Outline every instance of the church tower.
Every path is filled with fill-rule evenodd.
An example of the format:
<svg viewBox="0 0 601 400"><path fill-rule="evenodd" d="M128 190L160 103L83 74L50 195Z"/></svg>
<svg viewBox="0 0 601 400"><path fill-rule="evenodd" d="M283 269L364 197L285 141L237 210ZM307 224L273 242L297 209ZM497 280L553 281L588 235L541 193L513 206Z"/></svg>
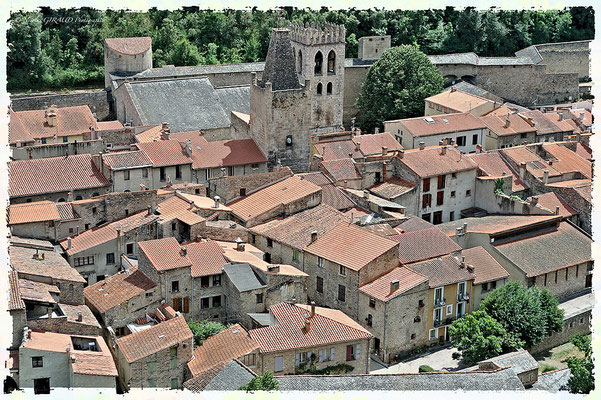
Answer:
<svg viewBox="0 0 601 400"><path fill-rule="evenodd" d="M290 36L296 62L297 73L300 81L311 81L312 98L311 105L311 118L310 127L311 133L324 133L338 131L343 122L344 69L345 53L345 26L339 25L325 24L321 26L314 24L305 24L304 26L292 24Z"/></svg>
<svg viewBox="0 0 601 400"><path fill-rule="evenodd" d="M310 81L299 79L296 69L295 57L290 40L290 30L286 28L275 28L272 32L264 69L261 80L257 79L256 73L253 73L250 89L250 135L261 148L267 157L270 168L278 164L289 167L295 172L308 172L311 141L310 137L311 117L311 85Z"/></svg>

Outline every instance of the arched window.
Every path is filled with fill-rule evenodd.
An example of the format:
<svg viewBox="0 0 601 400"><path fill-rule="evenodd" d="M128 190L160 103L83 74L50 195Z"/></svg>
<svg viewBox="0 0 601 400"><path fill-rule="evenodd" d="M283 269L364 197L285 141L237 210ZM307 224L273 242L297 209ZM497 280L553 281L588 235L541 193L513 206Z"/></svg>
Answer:
<svg viewBox="0 0 601 400"><path fill-rule="evenodd" d="M299 48L298 55L298 73L302 73L303 61L302 56L302 52Z"/></svg>
<svg viewBox="0 0 601 400"><path fill-rule="evenodd" d="M322 95L322 83L318 83L317 88L317 95Z"/></svg>
<svg viewBox="0 0 601 400"><path fill-rule="evenodd" d="M328 59L327 70L328 73L334 74L335 72L336 54L334 50L331 50L328 55Z"/></svg>
<svg viewBox="0 0 601 400"><path fill-rule="evenodd" d="M322 73L323 56L321 52L319 50L315 56L315 64L314 71L315 75L321 75Z"/></svg>
<svg viewBox="0 0 601 400"><path fill-rule="evenodd" d="M75 200L82 200L83 199L81 195L77 195L79 196L76 196Z"/></svg>
<svg viewBox="0 0 601 400"><path fill-rule="evenodd" d="M332 89L333 87L332 82L329 82L327 85L327 94L330 95L332 94Z"/></svg>

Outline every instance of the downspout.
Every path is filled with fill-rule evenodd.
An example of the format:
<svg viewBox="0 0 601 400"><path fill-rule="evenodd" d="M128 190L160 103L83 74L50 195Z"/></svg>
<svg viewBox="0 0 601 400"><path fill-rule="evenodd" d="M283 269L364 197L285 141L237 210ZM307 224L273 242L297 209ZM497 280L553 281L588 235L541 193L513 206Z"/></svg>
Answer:
<svg viewBox="0 0 601 400"><path fill-rule="evenodd" d="M380 348L383 349L387 348L384 345L386 342L387 320L387 306L388 302L384 302L384 325L383 338L380 344ZM386 364L386 359L384 356L384 360L381 361L384 361Z"/></svg>

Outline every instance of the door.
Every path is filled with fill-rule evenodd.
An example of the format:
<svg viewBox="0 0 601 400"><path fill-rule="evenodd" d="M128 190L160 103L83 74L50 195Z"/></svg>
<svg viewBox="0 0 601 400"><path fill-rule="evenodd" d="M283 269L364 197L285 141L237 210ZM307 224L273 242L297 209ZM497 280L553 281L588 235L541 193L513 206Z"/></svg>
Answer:
<svg viewBox="0 0 601 400"><path fill-rule="evenodd" d="M587 288L592 287L592 274L587 274L585 280L585 287Z"/></svg>
<svg viewBox="0 0 601 400"><path fill-rule="evenodd" d="M274 357L274 372L282 372L283 370L283 356L278 356Z"/></svg>
<svg viewBox="0 0 601 400"><path fill-rule="evenodd" d="M50 394L50 378L41 378L39 379L34 379L34 394Z"/></svg>
<svg viewBox="0 0 601 400"><path fill-rule="evenodd" d="M442 223L442 211L436 211L438 212L434 212L433 217L433 224L438 224Z"/></svg>

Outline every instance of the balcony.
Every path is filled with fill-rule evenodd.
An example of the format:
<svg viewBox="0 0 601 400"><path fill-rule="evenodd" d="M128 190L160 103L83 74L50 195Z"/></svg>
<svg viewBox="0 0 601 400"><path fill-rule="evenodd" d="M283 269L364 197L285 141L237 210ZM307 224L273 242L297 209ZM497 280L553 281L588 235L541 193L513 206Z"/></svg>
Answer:
<svg viewBox="0 0 601 400"><path fill-rule="evenodd" d="M469 295L467 294L460 294L457 296L457 300L458 302L469 301Z"/></svg>
<svg viewBox="0 0 601 400"><path fill-rule="evenodd" d="M456 318L454 317L448 317L444 319L435 319L433 323L433 325L436 329L437 328L442 326L451 325Z"/></svg>
<svg viewBox="0 0 601 400"><path fill-rule="evenodd" d="M434 299L434 306L436 307L440 307L446 305L446 299L444 298Z"/></svg>

